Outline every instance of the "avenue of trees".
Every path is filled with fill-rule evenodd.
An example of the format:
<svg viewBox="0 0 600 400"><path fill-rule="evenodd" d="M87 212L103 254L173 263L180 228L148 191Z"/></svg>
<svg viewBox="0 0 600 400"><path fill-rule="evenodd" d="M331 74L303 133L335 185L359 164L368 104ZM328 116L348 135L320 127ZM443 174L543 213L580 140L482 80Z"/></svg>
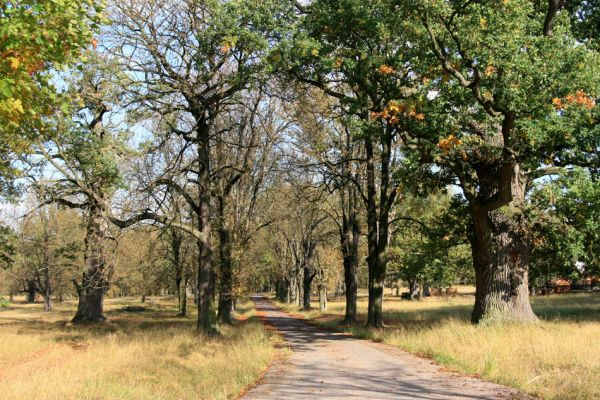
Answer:
<svg viewBox="0 0 600 400"><path fill-rule="evenodd" d="M536 322L529 296L552 277L583 278L600 274L599 252L600 82L600 5L597 1L527 0L311 0L224 0L16 1L0 1L0 191L6 210L22 205L0 228L0 294L24 293L30 302L41 295L46 310L66 298L78 298L75 322L102 321L105 296L177 295L179 316L187 316L189 295L198 310L197 329L212 333L231 321L237 298L247 292L273 291L279 299L309 310L313 294L325 310L328 296L346 296L345 323L357 323L358 288L368 293L367 327L384 327L384 291L404 281L413 300L434 288L446 288L460 282L476 285L472 323Z"/></svg>

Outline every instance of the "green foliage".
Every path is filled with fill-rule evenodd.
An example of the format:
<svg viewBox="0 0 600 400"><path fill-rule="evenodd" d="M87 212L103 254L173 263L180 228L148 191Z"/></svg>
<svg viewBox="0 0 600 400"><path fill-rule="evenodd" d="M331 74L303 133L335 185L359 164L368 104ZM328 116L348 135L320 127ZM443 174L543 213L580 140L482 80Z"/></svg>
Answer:
<svg viewBox="0 0 600 400"><path fill-rule="evenodd" d="M30 0L20 1L8 0L0 3L0 91L0 129L2 136L0 143L0 189L6 190L7 185L11 183L7 178L18 173L12 159L28 151L30 142L44 129L45 118L52 113L53 109L65 101L52 81L53 71L66 68L81 58L82 50L91 45L93 32L99 28L101 7L100 1L92 0L73 1L67 0L54 0L48 1Z"/></svg>
<svg viewBox="0 0 600 400"><path fill-rule="evenodd" d="M538 184L531 197L531 202L535 209L534 218L537 236L533 262L535 275L546 278L556 275L564 277L577 276L581 272L587 275L600 273L600 262L599 258L600 250L600 211L598 207L600 200L600 189L598 185L597 178L585 169L575 169L560 175L556 180ZM576 267L578 263L584 268L582 272Z"/></svg>
<svg viewBox="0 0 600 400"><path fill-rule="evenodd" d="M566 7L570 13L571 21L573 27L573 31L577 38L582 41L587 43L591 47L600 48L600 1L596 0L587 0L585 1L570 1L566 2Z"/></svg>
<svg viewBox="0 0 600 400"><path fill-rule="evenodd" d="M0 296L0 309L5 309L9 307L10 305L10 304L9 300L5 298Z"/></svg>
<svg viewBox="0 0 600 400"><path fill-rule="evenodd" d="M426 283L435 287L444 287L451 286L459 280L466 281L472 281L471 258L467 235L468 225L464 222L468 220L463 200L458 197L436 193L426 198L412 197L403 200L398 211L406 215L397 218L395 233L390 248L390 270L397 273L399 278L405 281Z"/></svg>
<svg viewBox="0 0 600 400"><path fill-rule="evenodd" d="M15 252L15 237L14 233L12 229L4 225L0 225L0 269L8 269L12 264L14 260Z"/></svg>
<svg viewBox="0 0 600 400"><path fill-rule="evenodd" d="M431 101L427 102L426 117L431 123L419 130L419 136L428 139L432 145L430 149L438 154L437 161L451 166L456 170L469 174L473 165L493 162L502 155L497 139L500 114L515 117L514 126L504 144L529 169L539 168L544 160L565 165L591 156L598 144L597 126L597 112L594 108L594 99L600 95L598 55L576 41L571 34L569 20L563 16L558 19L552 36L542 36L544 13L533 8L532 2L505 1L485 1L464 5L439 1L433 2L435 7L422 10L440 47L445 48L448 65L472 85L463 88L456 76L441 68L440 61L434 60L424 77L423 94L434 92L438 95ZM431 40L425 31L420 41L432 46ZM582 100L565 104L567 98L574 98L578 92ZM456 137L454 142L443 142Z"/></svg>
<svg viewBox="0 0 600 400"><path fill-rule="evenodd" d="M412 67L408 63L412 56L415 61L419 57L404 41L412 31L411 25L404 20L401 14L394 11L393 1L386 0L370 1L348 0L341 1L319 0L311 3L307 8L307 15L299 22L298 27L288 40L284 40L271 56L276 66L288 73L290 77L319 87L341 100L351 114L359 116L363 121L369 118L369 110L380 111L388 101L410 95L407 91Z"/></svg>

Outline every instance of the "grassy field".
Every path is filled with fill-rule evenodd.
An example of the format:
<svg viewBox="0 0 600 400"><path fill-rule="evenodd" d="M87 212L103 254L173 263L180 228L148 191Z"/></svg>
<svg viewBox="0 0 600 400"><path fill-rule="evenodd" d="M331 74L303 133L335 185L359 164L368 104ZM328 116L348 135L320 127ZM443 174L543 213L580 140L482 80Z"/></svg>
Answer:
<svg viewBox="0 0 600 400"><path fill-rule="evenodd" d="M329 302L329 311L322 313L318 311L299 312L295 306L281 305L288 310L314 320L320 324L347 330L358 336L383 342L432 359L446 367L463 373L479 375L485 379L517 388L532 395L548 399L600 399L600 294L560 295L533 298L533 307L542 322L533 326L510 325L479 327L468 323L474 298L462 288L462 294L454 298L429 298L422 301L412 302L388 296L384 303L386 328L381 330L367 330L361 327L341 327L339 323L345 304L343 300ZM359 301L359 319L365 321L367 300L362 296Z"/></svg>
<svg viewBox="0 0 600 400"><path fill-rule="evenodd" d="M42 399L218 399L235 398L245 388L255 382L274 356L271 334L264 330L254 312L251 301L240 304L238 317L243 321L231 327L223 327L221 337L206 337L194 333L194 317L176 319L174 303L169 300L159 300L146 305L151 311L132 313L121 310L126 305L140 305L139 301L126 302L108 299L106 303L106 314L111 322L89 326L74 326L66 322L74 315L74 303L57 304L54 312L44 313L41 304L13 303L9 309L0 311L0 397L4 400L35 398Z"/></svg>

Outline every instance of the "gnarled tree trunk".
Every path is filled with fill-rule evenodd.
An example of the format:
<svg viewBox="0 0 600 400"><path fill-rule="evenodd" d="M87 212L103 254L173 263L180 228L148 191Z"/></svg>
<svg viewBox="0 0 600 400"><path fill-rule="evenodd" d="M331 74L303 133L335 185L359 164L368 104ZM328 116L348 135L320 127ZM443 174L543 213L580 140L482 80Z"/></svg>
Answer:
<svg viewBox="0 0 600 400"><path fill-rule="evenodd" d="M77 290L79 298L77 311L72 321L75 322L98 322L106 320L103 314L103 300L109 284L105 275L105 269L106 265L105 252L107 224L99 207L95 207L90 210L88 218L85 242L85 267L81 284L73 280Z"/></svg>
<svg viewBox="0 0 600 400"><path fill-rule="evenodd" d="M213 300L214 296L214 276L212 260L213 256L211 238L211 234L210 201L211 197L210 188L210 166L209 127L204 121L200 121L198 131L197 129L199 142L198 153L199 169L198 180L199 200L198 204L199 208L199 229L202 234L202 238L197 241L199 252L198 277L198 292L199 296L197 329L209 333L216 333L218 329L214 312Z"/></svg>
<svg viewBox="0 0 600 400"><path fill-rule="evenodd" d="M476 275L476 300L472 315L472 322L477 323L483 322L487 323L511 321L520 322L529 322L538 321L530 305L528 282L528 271L531 252L531 246L518 215L505 214L500 210L485 212L475 207L473 214L473 221L474 227L472 241L472 249L474 266Z"/></svg>
<svg viewBox="0 0 600 400"><path fill-rule="evenodd" d="M473 323L523 322L527 323L538 321L530 305L528 282L528 271L532 248L522 209L525 201L526 177L520 172L519 165L515 163L510 170L510 178L506 178L506 185L510 184L511 201L504 203L502 207L492 207L476 200L471 202L471 211L473 226L473 231L471 239L473 259L476 276L476 299L472 317Z"/></svg>

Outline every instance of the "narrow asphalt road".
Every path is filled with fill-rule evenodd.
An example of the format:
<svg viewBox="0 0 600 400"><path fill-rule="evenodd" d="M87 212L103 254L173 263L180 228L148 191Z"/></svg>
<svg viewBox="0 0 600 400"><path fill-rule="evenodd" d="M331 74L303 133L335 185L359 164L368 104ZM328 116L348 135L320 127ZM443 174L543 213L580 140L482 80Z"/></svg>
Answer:
<svg viewBox="0 0 600 400"><path fill-rule="evenodd" d="M429 361L391 347L363 340L355 339L344 334L329 332L310 325L281 311L271 303L260 297L253 297L256 307L265 317L284 337L292 351L291 356L283 361L275 363L267 372L260 384L243 396L243 400L266 399L296 400L301 399L523 399L527 397L512 389L476 379L442 371L440 367Z"/></svg>

